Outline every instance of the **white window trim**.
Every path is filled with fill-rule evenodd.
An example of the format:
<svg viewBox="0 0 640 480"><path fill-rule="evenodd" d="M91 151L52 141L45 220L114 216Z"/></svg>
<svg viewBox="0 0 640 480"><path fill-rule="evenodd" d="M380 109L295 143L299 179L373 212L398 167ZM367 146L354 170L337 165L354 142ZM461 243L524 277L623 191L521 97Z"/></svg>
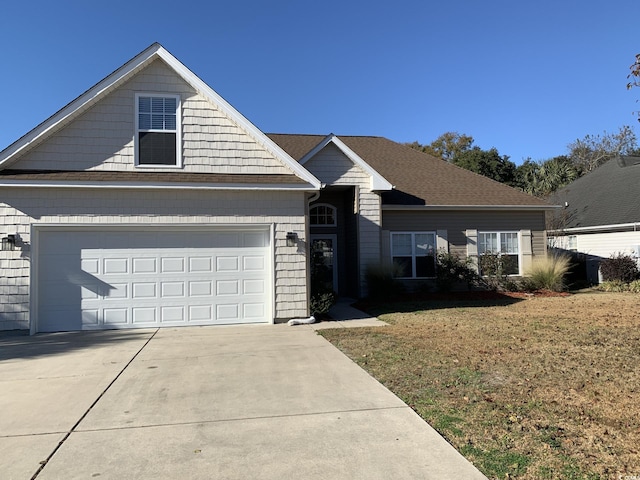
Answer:
<svg viewBox="0 0 640 480"><path fill-rule="evenodd" d="M412 262L412 272L417 272L416 265L415 239L415 235L426 234L430 234L434 236L434 255L437 256L437 248L438 236L436 231L390 231L390 254L392 264L393 262L393 257L394 235L405 234L412 234L412 256L411 254ZM415 275L410 277L395 277L401 279L429 279L436 278L436 276L430 277L420 277Z"/></svg>
<svg viewBox="0 0 640 480"><path fill-rule="evenodd" d="M139 92L135 94L135 110L134 114L135 118L134 147L135 167L142 169L155 169L159 168L164 169L181 169L183 165L182 156L182 108L181 96L176 94L149 93ZM176 165L154 164L139 164L139 98L141 97L172 98L176 98ZM168 130L142 130L146 132L165 132Z"/></svg>
<svg viewBox="0 0 640 480"><path fill-rule="evenodd" d="M309 225L312 227L337 227L337 208L331 204L325 203L317 203L319 204L314 204L310 206L309 213ZM317 207L327 207L331 209L333 213L333 224L315 224L311 223L311 211Z"/></svg>
<svg viewBox="0 0 640 480"><path fill-rule="evenodd" d="M509 277L517 277L522 276L523 266L523 254L521 246L521 231L499 230L477 230L477 237L478 247L480 243L479 239L481 234L497 234L498 243L500 240L501 234L517 234L518 260L518 273L506 275ZM479 259L483 254L478 249L477 254ZM508 255L514 255L512 254L505 254Z"/></svg>

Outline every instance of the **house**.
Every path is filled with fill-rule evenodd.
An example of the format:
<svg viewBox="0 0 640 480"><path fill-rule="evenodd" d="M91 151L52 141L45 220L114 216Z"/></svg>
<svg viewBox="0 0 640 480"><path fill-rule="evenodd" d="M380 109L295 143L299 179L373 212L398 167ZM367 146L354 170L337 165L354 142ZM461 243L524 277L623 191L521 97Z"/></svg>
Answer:
<svg viewBox="0 0 640 480"><path fill-rule="evenodd" d="M622 156L607 162L598 168L556 192L553 199L554 203L565 206L562 210L556 211L551 217L549 240L551 246L557 248L578 253L585 259L587 280L595 284L600 283L599 266L600 261L619 253L630 255L640 258L640 204L638 190L640 183L640 162L638 157Z"/></svg>
<svg viewBox="0 0 640 480"><path fill-rule="evenodd" d="M405 281L418 282L435 275L434 252L440 248L474 258L486 251L499 251L516 259L513 274L520 275L533 256L545 253L544 215L550 205L508 187L383 138L264 134L159 44L152 45L0 153L0 196L2 250L0 254L0 329L29 329L34 332L166 326L277 322L308 315L310 253L326 264L328 280L341 295L360 296L366 294L365 272L369 265L394 261L402 266Z"/></svg>

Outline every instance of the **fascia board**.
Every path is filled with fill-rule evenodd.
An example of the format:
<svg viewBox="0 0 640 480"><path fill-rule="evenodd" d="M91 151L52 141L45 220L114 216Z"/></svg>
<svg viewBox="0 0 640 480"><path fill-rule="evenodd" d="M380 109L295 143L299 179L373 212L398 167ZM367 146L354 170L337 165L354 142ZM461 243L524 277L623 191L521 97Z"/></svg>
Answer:
<svg viewBox="0 0 640 480"><path fill-rule="evenodd" d="M153 189L194 190L243 190L288 191L317 191L321 188L309 184L305 185L275 184L255 184L231 183L217 184L213 183L209 184L187 183L153 183L113 182L109 183L101 182L55 182L19 181L0 182L0 188L74 188L97 189L132 189L136 190Z"/></svg>
<svg viewBox="0 0 640 480"><path fill-rule="evenodd" d="M450 210L493 210L497 211L506 210L515 211L513 210L526 211L542 211L559 209L564 207L557 205L406 205L384 204L382 206L382 210L391 211L417 211Z"/></svg>
<svg viewBox="0 0 640 480"><path fill-rule="evenodd" d="M325 147L330 143L332 143L338 148L355 164L364 170L371 177L371 189L374 191L388 191L393 189L393 185L389 182L378 172L367 163L334 134L330 134L317 145L300 160L300 164L303 165Z"/></svg>
<svg viewBox="0 0 640 480"><path fill-rule="evenodd" d="M551 234L574 233L595 233L605 231L615 231L616 233L620 231L640 231L640 222L634 222L632 223L604 225L598 225L583 227L575 227L562 229L550 230L547 232Z"/></svg>

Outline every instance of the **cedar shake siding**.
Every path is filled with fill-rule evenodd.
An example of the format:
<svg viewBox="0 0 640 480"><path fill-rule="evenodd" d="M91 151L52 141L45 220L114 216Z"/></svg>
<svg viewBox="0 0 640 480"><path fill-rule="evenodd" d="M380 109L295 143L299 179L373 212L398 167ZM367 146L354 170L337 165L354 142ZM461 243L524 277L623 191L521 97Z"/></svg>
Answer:
<svg viewBox="0 0 640 480"><path fill-rule="evenodd" d="M0 330L29 329L29 299L32 225L89 226L180 226L273 225L275 236L273 242L275 274L275 319L280 320L307 316L307 255L305 250L286 247L286 234L290 231L297 232L301 242L305 242L305 193L301 192L184 191L96 189L32 188L1 188L3 201L0 205L3 232L15 232L19 236L15 251L0 251L0 267L4 273L0 280Z"/></svg>
<svg viewBox="0 0 640 480"><path fill-rule="evenodd" d="M156 60L139 73L56 133L28 152L11 168L38 170L88 170L137 171L134 161L135 93L163 93L180 95L182 104L182 146L183 172L230 174L294 174L264 147L246 133L201 94L197 92L161 60ZM145 166L144 172L159 170Z"/></svg>

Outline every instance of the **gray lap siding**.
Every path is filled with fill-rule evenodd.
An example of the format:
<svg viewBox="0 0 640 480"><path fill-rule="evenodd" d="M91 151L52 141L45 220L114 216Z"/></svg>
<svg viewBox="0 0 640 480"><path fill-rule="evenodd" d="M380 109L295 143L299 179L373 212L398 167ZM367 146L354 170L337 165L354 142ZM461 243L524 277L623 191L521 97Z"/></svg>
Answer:
<svg viewBox="0 0 640 480"><path fill-rule="evenodd" d="M482 231L509 231L530 230L532 237L532 251L534 256L546 253L545 226L545 215L543 211L489 211L475 210L471 211L445 210L421 211L391 211L383 209L382 222L382 229L386 232L402 231L411 232L446 230L450 253L466 257L467 251L467 241L466 230L471 229ZM390 252L387 248L383 255L390 258Z"/></svg>

